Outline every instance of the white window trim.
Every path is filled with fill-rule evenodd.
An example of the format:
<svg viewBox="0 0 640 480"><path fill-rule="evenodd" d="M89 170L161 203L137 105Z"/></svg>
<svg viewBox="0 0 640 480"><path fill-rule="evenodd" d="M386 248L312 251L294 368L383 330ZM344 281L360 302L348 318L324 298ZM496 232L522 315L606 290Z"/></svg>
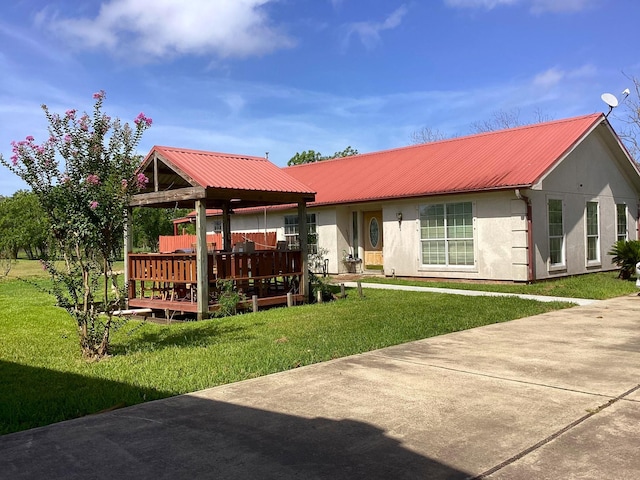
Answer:
<svg viewBox="0 0 640 480"><path fill-rule="evenodd" d="M283 233L284 239L287 243L288 247L290 244L289 239L292 238L298 242L291 242L295 245L296 243L299 247L299 221L298 214L288 214L283 216ZM319 248L318 219L319 215L315 212L308 212L307 217L313 215L315 218L315 222L312 223L315 227L316 242L313 244L308 244L309 251L313 250L314 245L316 250ZM292 234L287 232L286 218L293 218L295 217L297 221L296 226L296 233ZM312 222L307 221L307 228Z"/></svg>
<svg viewBox="0 0 640 480"><path fill-rule="evenodd" d="M601 257L600 250L601 240L600 217L600 203L596 200L590 200L585 203L584 217L585 227L585 261L587 267L594 267L601 266ZM596 235L589 235L588 230L588 206L591 202L596 205L596 221L597 231ZM589 238L596 238L596 259L588 260Z"/></svg>
<svg viewBox="0 0 640 480"><path fill-rule="evenodd" d="M418 260L418 271L423 272L434 272L438 271L457 272L478 272L478 246L476 222L476 201L462 201L446 201L425 203L418 205L417 212L417 223L419 247L418 250L419 255ZM423 239L421 238L420 229L421 225L420 212L421 207L432 205L437 205L441 204L448 205L457 203L471 203L472 207L473 255L473 265L469 265L431 264L426 264L422 263L422 245Z"/></svg>
<svg viewBox="0 0 640 480"><path fill-rule="evenodd" d="M615 211L615 217L616 221L615 228L615 236L616 242L621 240L628 241L629 239L629 218L628 211L629 213L628 204L624 203L616 203L615 206L616 210ZM620 234L618 232L619 228L618 217L618 206L624 206L625 212L624 211L625 223L625 230L624 239L619 238Z"/></svg>
<svg viewBox="0 0 640 480"><path fill-rule="evenodd" d="M565 218L565 207L563 198L551 196L546 198L546 214L547 246L548 250L547 267L548 272L566 271L566 241ZM552 237L550 233L549 202L553 200L560 201L562 211L562 234L561 263L551 263L551 239ZM553 238L560 238L557 236L553 236Z"/></svg>

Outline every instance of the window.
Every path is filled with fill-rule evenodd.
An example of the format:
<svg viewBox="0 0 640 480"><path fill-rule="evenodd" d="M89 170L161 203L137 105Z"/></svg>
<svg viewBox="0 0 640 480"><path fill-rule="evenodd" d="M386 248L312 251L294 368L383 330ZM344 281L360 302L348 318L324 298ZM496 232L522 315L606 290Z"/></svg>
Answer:
<svg viewBox="0 0 640 480"><path fill-rule="evenodd" d="M370 221L369 228L369 239L370 243L373 248L377 248L379 243L380 235L380 230L378 221L376 217L372 217Z"/></svg>
<svg viewBox="0 0 640 480"><path fill-rule="evenodd" d="M213 222L213 233L222 233L223 229L223 221L220 219L214 219Z"/></svg>
<svg viewBox="0 0 640 480"><path fill-rule="evenodd" d="M587 262L599 262L599 233L598 210L598 202L587 202L586 207L586 228L587 250Z"/></svg>
<svg viewBox="0 0 640 480"><path fill-rule="evenodd" d="M564 265L565 261L563 215L563 211L562 200L554 199L548 199L548 223L549 245L549 262L550 266L557 266Z"/></svg>
<svg viewBox="0 0 640 480"><path fill-rule="evenodd" d="M297 215L285 215L284 220L284 234L288 249L299 249L300 247L298 234L299 230L298 226L299 224ZM307 214L307 230L308 234L307 238L308 246L308 253L313 254L317 253L317 239L316 214Z"/></svg>
<svg viewBox="0 0 640 480"><path fill-rule="evenodd" d="M628 240L627 214L627 208L626 204L617 204L616 207L617 241L624 241Z"/></svg>
<svg viewBox="0 0 640 480"><path fill-rule="evenodd" d="M422 265L463 266L474 265L473 211L471 202L463 202L459 203L426 205L420 207L420 228Z"/></svg>

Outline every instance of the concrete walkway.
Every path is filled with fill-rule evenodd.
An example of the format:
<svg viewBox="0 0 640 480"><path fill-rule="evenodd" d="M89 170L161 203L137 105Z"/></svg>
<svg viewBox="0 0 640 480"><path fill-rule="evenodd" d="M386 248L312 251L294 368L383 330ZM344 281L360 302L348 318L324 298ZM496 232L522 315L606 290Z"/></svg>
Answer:
<svg viewBox="0 0 640 480"><path fill-rule="evenodd" d="M371 283L361 282L362 288L396 290L422 292L442 293L471 296L516 296L521 298L545 302L554 302L554 301L575 303L577 305L589 305L599 301L598 300L577 298L572 298L548 296L508 293L480 291L461 289L399 285ZM345 287L356 288L357 282L353 281L339 282L344 283Z"/></svg>
<svg viewBox="0 0 640 480"><path fill-rule="evenodd" d="M144 479L454 479L463 478L520 479L637 479L640 465L640 296L628 296L418 341L246 381L0 437L0 478L97 479L129 478Z"/></svg>

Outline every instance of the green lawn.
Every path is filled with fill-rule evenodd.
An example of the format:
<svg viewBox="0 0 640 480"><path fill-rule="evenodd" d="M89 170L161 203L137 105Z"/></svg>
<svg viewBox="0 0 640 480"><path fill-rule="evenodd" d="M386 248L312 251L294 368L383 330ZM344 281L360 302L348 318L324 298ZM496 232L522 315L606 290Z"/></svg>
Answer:
<svg viewBox="0 0 640 480"><path fill-rule="evenodd" d="M524 283L493 283L489 282L477 283L457 281L445 281L418 279L406 279L383 277L363 277L361 282L374 283L387 283L399 285L404 285L473 290L509 293L553 296L574 298L603 299L611 298L639 291L635 284L635 278L629 281L623 281L617 278L619 272L613 271L568 277L528 284Z"/></svg>
<svg viewBox="0 0 640 480"><path fill-rule="evenodd" d="M516 298L470 297L440 294L371 290L365 289L365 297L360 299L354 290L349 290L347 299L323 304L274 309L220 319L165 325L132 321L112 336L113 356L100 362L86 363L81 357L74 325L67 313L53 306L53 298L30 284L11 278L0 282L0 435L84 415L254 377L413 340L536 314L569 306L561 303L539 303ZM22 271L30 280L43 286L47 283L37 262L21 261L12 274L14 278Z"/></svg>

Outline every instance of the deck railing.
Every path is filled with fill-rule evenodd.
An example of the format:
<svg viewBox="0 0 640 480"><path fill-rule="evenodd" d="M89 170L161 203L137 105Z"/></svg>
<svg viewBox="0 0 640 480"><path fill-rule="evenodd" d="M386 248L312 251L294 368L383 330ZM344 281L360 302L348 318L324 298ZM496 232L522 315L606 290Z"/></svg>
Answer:
<svg viewBox="0 0 640 480"><path fill-rule="evenodd" d="M216 305L220 287L220 281L232 282L232 287L240 293L248 297L256 295L261 299L280 296L296 289L301 279L302 272L301 251L264 250L249 253L235 252L218 252L208 254L208 280L210 291L210 305ZM197 285L196 253L171 253L169 254L129 254L128 296L130 305L147 306L155 300L159 309L165 309L168 302L183 302L175 309L193 310L184 306L184 302L193 304L196 300L195 290Z"/></svg>

